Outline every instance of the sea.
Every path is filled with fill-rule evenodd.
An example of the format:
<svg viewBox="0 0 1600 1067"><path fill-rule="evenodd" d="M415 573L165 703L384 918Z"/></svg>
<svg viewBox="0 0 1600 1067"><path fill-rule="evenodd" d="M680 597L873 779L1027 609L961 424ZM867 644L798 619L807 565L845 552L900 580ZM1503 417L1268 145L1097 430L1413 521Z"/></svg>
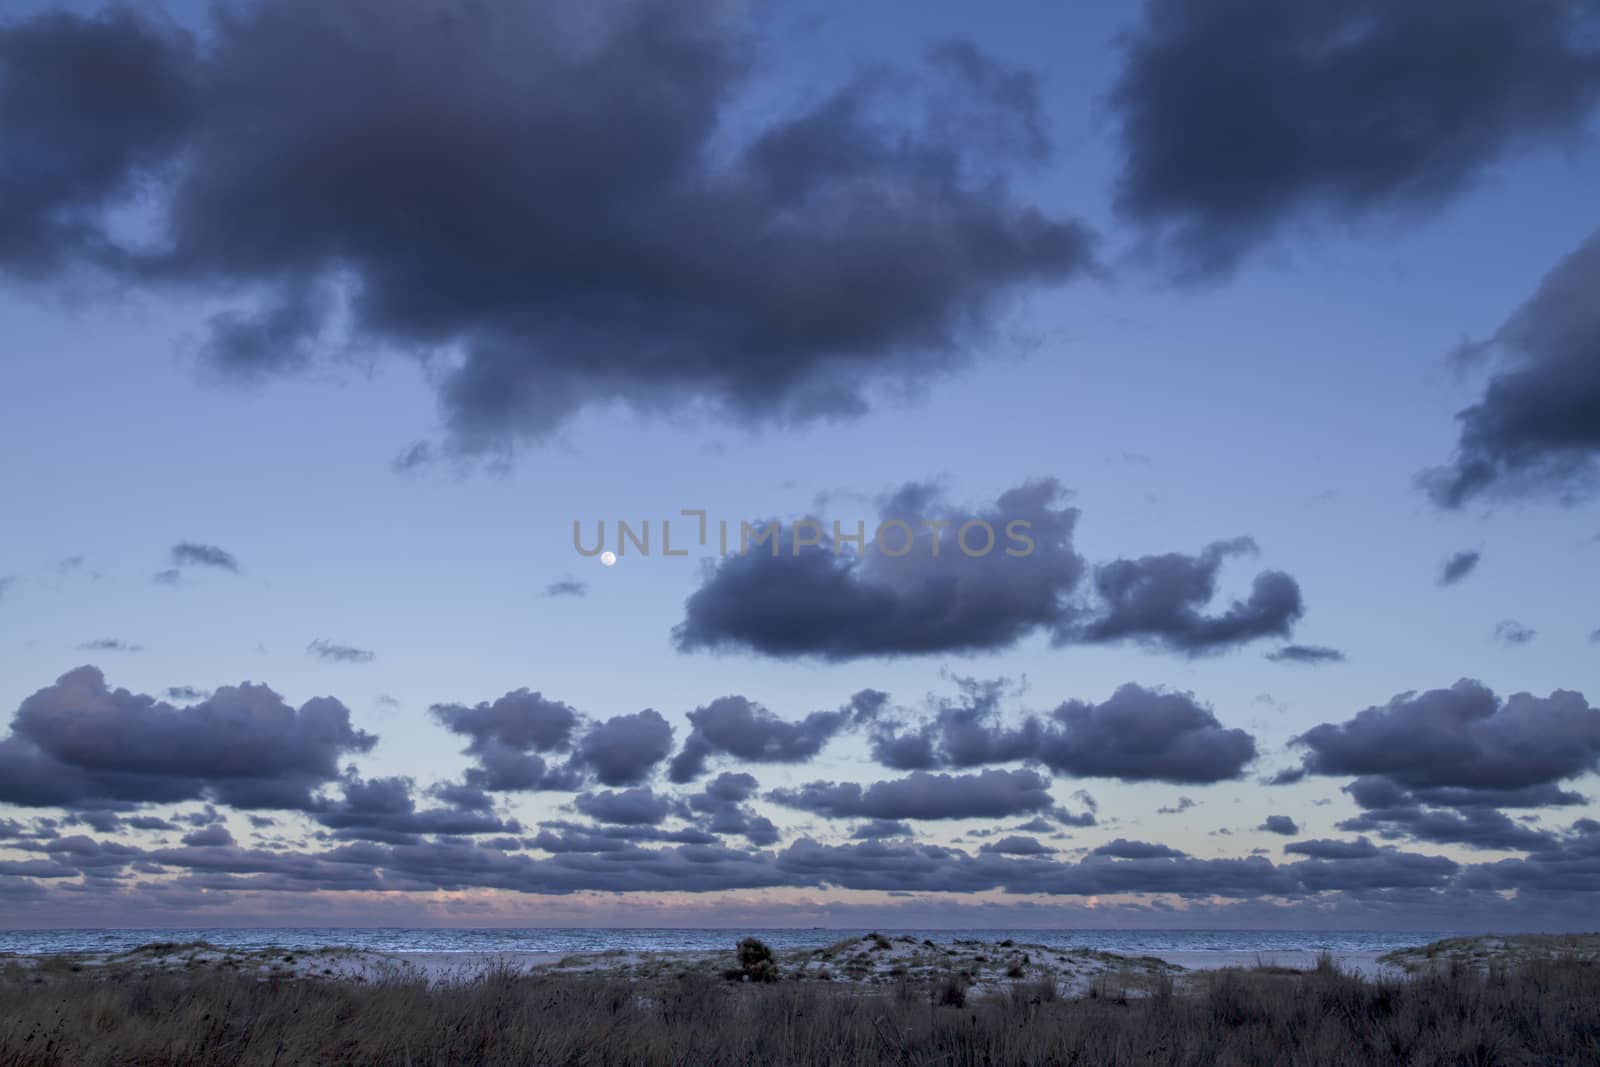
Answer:
<svg viewBox="0 0 1600 1067"><path fill-rule="evenodd" d="M67 953L117 953L150 943L205 941L221 947L243 950L274 948L301 950L339 946L379 952L475 953L592 953L616 950L627 952L728 950L742 937L754 936L779 949L816 948L869 933L866 929L801 928L690 929L686 928L394 928L308 927L300 928L147 928L0 930L0 952L24 955ZM964 938L992 942L1008 939L1063 950L1085 948L1128 955L1165 955L1169 953L1329 952L1337 956L1386 952L1464 934L1456 931L1366 932L1215 930L954 929L882 929L879 933L945 942Z"/></svg>

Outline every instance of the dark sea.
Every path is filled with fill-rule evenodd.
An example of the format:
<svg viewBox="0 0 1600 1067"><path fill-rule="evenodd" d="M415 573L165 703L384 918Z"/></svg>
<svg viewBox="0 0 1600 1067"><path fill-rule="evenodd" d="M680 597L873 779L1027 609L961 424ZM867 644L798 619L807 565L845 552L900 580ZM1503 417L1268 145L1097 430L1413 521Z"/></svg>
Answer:
<svg viewBox="0 0 1600 1067"><path fill-rule="evenodd" d="M740 937L753 935L780 949L826 946L844 938L867 934L866 929L498 928L469 929L309 927L303 928L192 928L0 930L0 952L29 955L71 952L116 953L149 943L202 941L235 949L348 947L381 952L550 952L568 954L621 950L626 952L730 949ZM1086 948L1129 955L1159 955L1176 952L1331 952L1335 954L1379 953L1461 935L1453 931L1374 932L1207 930L935 929L884 930L880 932L945 942L961 938L992 942L1008 939L1060 949Z"/></svg>

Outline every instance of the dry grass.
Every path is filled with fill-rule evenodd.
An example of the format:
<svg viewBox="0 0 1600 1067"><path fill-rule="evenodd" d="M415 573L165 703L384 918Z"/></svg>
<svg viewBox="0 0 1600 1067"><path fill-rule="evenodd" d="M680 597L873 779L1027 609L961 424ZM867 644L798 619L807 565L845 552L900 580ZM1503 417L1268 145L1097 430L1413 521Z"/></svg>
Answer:
<svg viewBox="0 0 1600 1067"><path fill-rule="evenodd" d="M228 970L192 973L132 969L44 973L14 969L0 976L0 1066L139 1064L221 1065L380 1064L1047 1064L1298 1065L1600 1064L1600 964L1583 959L1529 959L1510 967L1455 967L1411 977L1368 982L1329 965L1301 975L1225 970L1206 975L1178 993L1165 975L1143 996L1118 996L1115 982L1087 997L1062 997L1053 981L1018 980L1000 994L969 996L958 977L846 992L826 983L731 984L700 975L632 984L603 976L489 973L470 981L435 983L401 975L372 982L264 978Z"/></svg>

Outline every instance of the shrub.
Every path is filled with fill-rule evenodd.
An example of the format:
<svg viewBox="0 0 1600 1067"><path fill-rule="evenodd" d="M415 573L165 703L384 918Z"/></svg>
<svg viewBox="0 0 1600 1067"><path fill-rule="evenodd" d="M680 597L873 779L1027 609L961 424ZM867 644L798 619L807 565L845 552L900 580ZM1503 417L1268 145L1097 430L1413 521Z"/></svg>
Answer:
<svg viewBox="0 0 1600 1067"><path fill-rule="evenodd" d="M953 973L946 973L934 991L936 1003L943 1006L964 1007L967 1000L968 982L964 975Z"/></svg>
<svg viewBox="0 0 1600 1067"><path fill-rule="evenodd" d="M759 939L747 936L738 943L737 954L739 965L739 976L753 982L772 982L778 979L779 971L776 959L771 948Z"/></svg>

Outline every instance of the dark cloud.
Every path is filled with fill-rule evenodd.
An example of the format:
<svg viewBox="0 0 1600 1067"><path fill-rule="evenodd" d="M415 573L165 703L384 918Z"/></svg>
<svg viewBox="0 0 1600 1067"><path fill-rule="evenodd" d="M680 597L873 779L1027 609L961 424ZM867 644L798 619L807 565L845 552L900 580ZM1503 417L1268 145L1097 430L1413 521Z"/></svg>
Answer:
<svg viewBox="0 0 1600 1067"><path fill-rule="evenodd" d="M574 764L591 770L602 784L613 787L637 785L649 777L656 765L667 758L672 748L673 729L656 710L647 709L630 715L619 715L591 727L578 743L574 755Z"/></svg>
<svg viewBox="0 0 1600 1067"><path fill-rule="evenodd" d="M1020 835L1011 835L980 845L980 853L1013 856L1054 856L1055 850L1034 838Z"/></svg>
<svg viewBox="0 0 1600 1067"><path fill-rule="evenodd" d="M19 847L40 857L4 871L16 879L89 876L99 888L123 895L164 885L222 895L234 891L457 891L479 888L521 893L626 892L710 892L778 886L937 893L999 892L1084 897L1120 894L1170 894L1192 901L1226 898L1240 901L1260 919L1263 897L1280 904L1304 901L1325 916L1364 901L1389 914L1456 916L1506 890L1589 894L1600 855L1600 823L1582 819L1529 858L1466 867L1450 859L1373 845L1369 840L1292 842L1284 850L1300 860L1278 866L1262 856L1198 860L1158 844L1118 839L1072 863L1056 860L1044 843L1015 833L997 836L974 854L943 846L877 839L828 846L806 837L777 852L720 845L695 828L673 830L644 826L585 827L553 820L521 846L543 852L545 858L521 853L513 835L486 836L480 842L399 834L392 840L349 840L318 851L247 849L220 843L148 850L79 835L21 842ZM403 813L404 792L385 789L362 805L370 811ZM134 873L172 875L164 882L123 882Z"/></svg>
<svg viewBox="0 0 1600 1067"><path fill-rule="evenodd" d="M1343 662L1347 659L1346 655L1340 650L1324 646L1289 644L1265 655L1269 661L1314 665Z"/></svg>
<svg viewBox="0 0 1600 1067"><path fill-rule="evenodd" d="M596 793L581 793L573 801L579 812L600 822L634 826L643 825L656 826L680 809L672 797L656 793L645 786L619 791L608 790Z"/></svg>
<svg viewBox="0 0 1600 1067"><path fill-rule="evenodd" d="M180 585L182 578L181 571L175 568L169 568L155 573L152 577L152 581L157 584L172 586Z"/></svg>
<svg viewBox="0 0 1600 1067"><path fill-rule="evenodd" d="M1127 683L1101 704L1067 701L1052 713L1053 723L1040 745L1040 759L1050 770L1082 777L1107 777L1133 781L1157 780L1178 783L1205 783L1237 778L1256 755L1254 739L1243 730L1222 727L1213 713L1186 693L1156 690Z"/></svg>
<svg viewBox="0 0 1600 1067"><path fill-rule="evenodd" d="M1364 859L1379 855L1381 850L1366 838L1362 837L1353 842L1331 839L1312 839L1290 842L1283 845L1283 852L1303 855L1314 859L1335 860Z"/></svg>
<svg viewBox="0 0 1600 1067"><path fill-rule="evenodd" d="M467 753L477 755L496 744L520 752L534 751L546 752L568 748L579 720L577 711L565 703L545 698L541 693L523 688L507 693L494 701L470 706L455 704L440 704L430 707L430 714L450 731L471 738Z"/></svg>
<svg viewBox="0 0 1600 1067"><path fill-rule="evenodd" d="M1458 583L1474 571L1480 562L1481 554L1477 551L1460 551L1448 558L1441 567L1437 582L1441 586L1448 586Z"/></svg>
<svg viewBox="0 0 1600 1067"><path fill-rule="evenodd" d="M170 555L175 566L202 566L225 570L234 573L239 573L240 565L234 556L220 547L184 541L172 547Z"/></svg>
<svg viewBox="0 0 1600 1067"><path fill-rule="evenodd" d="M1283 815L1269 815L1257 829L1262 831L1289 836L1297 835L1300 831L1298 826L1291 817Z"/></svg>
<svg viewBox="0 0 1600 1067"><path fill-rule="evenodd" d="M1037 759L1043 728L1037 718L1030 716L1013 728L1001 722L1000 704L1007 686L1003 680L982 681L969 678L954 679L962 694L957 700L944 700L935 705L933 719L926 719L912 731L904 720L885 718L874 726L871 741L872 756L881 764L899 770L924 770L936 768L968 768L986 764Z"/></svg>
<svg viewBox="0 0 1600 1067"><path fill-rule="evenodd" d="M546 597L585 597L589 588L586 582L567 579L555 581L547 585L544 592Z"/></svg>
<svg viewBox="0 0 1600 1067"><path fill-rule="evenodd" d="M756 779L749 774L724 772L708 782L703 791L687 798L688 807L698 816L700 827L708 832L720 835L741 835L758 847L775 844L779 837L777 827L769 819L756 813L746 802L754 796L758 787Z"/></svg>
<svg viewBox="0 0 1600 1067"><path fill-rule="evenodd" d="M33 278L80 262L113 263L121 259L105 230L104 210L130 193L181 146L195 119L196 74L192 41L130 7L118 7L91 19L58 12L0 24L0 128L6 149L0 152L0 267Z"/></svg>
<svg viewBox="0 0 1600 1067"><path fill-rule="evenodd" d="M342 288L354 337L395 351L459 353L439 378L439 398L454 447L482 451L520 435L543 437L583 407L620 401L646 411L674 404L785 422L861 412L874 382L916 383L961 364L1019 291L1072 278L1092 268L1091 237L1081 224L1053 217L1011 194L1008 176L1049 156L1033 81L959 42L934 50L924 69L862 74L801 110L740 122L755 45L725 5L622 3L581 14L556 3L355 0L333 9L314 0L266 0L216 11L203 52L131 11L95 20L60 14L13 23L0 35L0 158L30 160L5 168L0 265L36 273L87 261L133 279L258 296L213 318L206 353L218 371L246 379L300 369L323 347ZM141 177L161 226L137 249L120 246L104 216Z"/></svg>
<svg viewBox="0 0 1600 1067"><path fill-rule="evenodd" d="M1527 827L1495 809L1481 807L1458 810L1427 808L1411 802L1385 807L1374 807L1338 824L1340 829L1363 833L1374 833L1387 839L1404 838L1438 844L1457 844L1480 849L1538 851L1554 846L1550 835Z"/></svg>
<svg viewBox="0 0 1600 1067"><path fill-rule="evenodd" d="M834 818L864 818L889 820L928 819L996 818L1052 809L1048 780L1030 770L988 770L972 775L949 775L918 772L897 780L875 782L864 788L858 783L813 782L795 789L775 789L767 798L778 804Z"/></svg>
<svg viewBox="0 0 1600 1067"><path fill-rule="evenodd" d="M1199 805L1192 798L1180 795L1175 803L1170 806L1162 806L1157 808L1157 812L1163 814L1180 814Z"/></svg>
<svg viewBox="0 0 1600 1067"><path fill-rule="evenodd" d="M494 701L474 705L444 704L431 706L429 713L451 732L470 738L464 753L474 757L475 765L463 776L466 787L496 792L551 790L575 790L583 784L583 772L571 767L552 764L539 754L570 750L580 717L573 707L524 688L509 692Z"/></svg>
<svg viewBox="0 0 1600 1067"><path fill-rule="evenodd" d="M865 548L858 551L841 522L830 527L815 519L800 520L822 544L801 546L792 533L801 523L778 526L779 534L767 546L751 541L716 565L686 603L685 619L673 632L680 650L745 649L776 657L815 657L832 660L1004 649L1041 630L1057 645L1132 641L1197 657L1267 636L1287 637L1304 610L1298 583L1280 570L1259 573L1248 598L1207 615L1224 559L1257 550L1249 538L1214 543L1196 557L1173 553L1097 566L1089 596L1077 595L1086 566L1072 545L1078 510L1064 506L1067 490L1049 478L1006 491L991 508L962 510L948 506L934 487L910 482L881 501L877 525L866 529Z"/></svg>
<svg viewBox="0 0 1600 1067"><path fill-rule="evenodd" d="M1071 544L1078 511L1063 505L1067 492L1054 480L1042 480L1002 493L992 508L964 511L947 506L936 489L915 483L902 486L879 505L879 522L906 525L866 527L864 552L834 540L831 526L816 522L823 535L821 545L798 547L785 535L777 552L752 543L747 554L724 558L685 605L685 619L674 631L674 640L682 650L741 648L779 657L814 656L829 660L987 650L1009 647L1033 631L1058 627L1071 613L1068 598L1083 576L1083 563ZM982 556L962 552L956 537L968 522L985 522L996 538L992 549ZM988 541L983 527L970 528L967 547L976 554ZM1033 545L1007 537L1007 523L1028 523L1014 528ZM885 553L872 543L877 530L883 530ZM841 525L840 533L853 537L857 531Z"/></svg>
<svg viewBox="0 0 1600 1067"><path fill-rule="evenodd" d="M377 738L352 728L348 708L332 698L314 698L295 710L265 685L224 686L203 702L179 707L121 689L108 690L100 670L82 666L24 700L12 721L10 735L0 741L0 801L21 805L91 807L95 801L128 804L209 798L239 808L310 808L314 789L336 778L343 755L371 750Z"/></svg>
<svg viewBox="0 0 1600 1067"><path fill-rule="evenodd" d="M1537 635L1537 631L1525 626L1517 621L1508 619L1497 623L1493 631L1493 639L1501 643L1510 646L1521 646L1531 643Z"/></svg>
<svg viewBox="0 0 1600 1067"><path fill-rule="evenodd" d="M191 702L205 699L211 695L211 691L185 685L181 686L170 687L165 690L165 695L168 700L183 702Z"/></svg>
<svg viewBox="0 0 1600 1067"><path fill-rule="evenodd" d="M763 706L738 695L723 697L687 713L692 729L681 750L672 762L668 773L673 782L688 782L704 774L708 758L719 754L754 763L803 763L815 756L829 740L845 729L875 716L886 695L873 690L863 690L840 710L812 712L799 722L783 721Z"/></svg>
<svg viewBox="0 0 1600 1067"><path fill-rule="evenodd" d="M1100 705L1068 700L1044 718L1028 715L1012 726L1000 721L1000 684L961 680L964 699L940 706L932 720L909 732L903 722L887 719L874 729L871 748L877 761L897 769L963 768L1015 760L1038 763L1056 772L1081 777L1117 778L1128 781L1214 782L1238 777L1257 752L1248 732L1226 728L1191 695L1124 685ZM1080 825L1093 825L1092 817Z"/></svg>
<svg viewBox="0 0 1600 1067"><path fill-rule="evenodd" d="M1118 838L1091 850L1091 855L1113 857L1123 859L1141 859L1164 858L1179 859L1187 857L1184 852L1164 845Z"/></svg>
<svg viewBox="0 0 1600 1067"><path fill-rule="evenodd" d="M376 658L374 652L317 638L307 646L307 652L314 657L327 662L360 663L371 662Z"/></svg>
<svg viewBox="0 0 1600 1067"><path fill-rule="evenodd" d="M405 777L389 777L364 780L351 771L341 780L342 801L320 805L315 814L316 820L340 838L395 843L413 842L423 835L465 835L518 833L521 828L515 821L500 819L487 811L449 807L422 809L416 807L414 781Z"/></svg>
<svg viewBox="0 0 1600 1067"><path fill-rule="evenodd" d="M187 846L194 847L230 847L236 844L234 837L225 826L219 823L214 823L183 836L182 843Z"/></svg>
<svg viewBox="0 0 1600 1067"><path fill-rule="evenodd" d="M1495 891L1516 890L1519 896L1532 893L1577 893L1592 909L1592 896L1600 868L1600 822L1590 819L1581 819L1574 823L1567 834L1550 842L1549 847L1533 852L1526 857L1470 867L1463 872L1460 880L1463 888Z"/></svg>
<svg viewBox="0 0 1600 1067"><path fill-rule="evenodd" d="M1560 789L1556 784L1600 769L1600 711L1589 706L1581 694L1558 690L1543 699L1524 692L1502 700L1480 683L1464 680L1449 689L1398 695L1386 706L1368 708L1343 724L1321 724L1292 741L1306 751L1301 766L1278 777L1288 782L1308 774L1357 776L1344 788L1364 811L1341 825L1344 829L1486 848L1538 849L1550 846L1549 836L1508 819L1498 808L1560 806L1584 803L1583 795Z"/></svg>
<svg viewBox="0 0 1600 1067"><path fill-rule="evenodd" d="M143 650L143 646L116 638L102 638L89 641L78 646L79 650L86 651L121 652L138 652Z"/></svg>
<svg viewBox="0 0 1600 1067"><path fill-rule="evenodd" d="M1361 845L1347 850L1341 855L1328 855L1333 849L1312 850L1308 859L1281 867L1281 871L1309 893L1344 892L1362 894L1398 889L1437 890L1446 888L1462 869L1461 865L1446 857L1402 851L1391 847L1381 848L1371 847L1363 838ZM1284 847L1287 852L1293 848L1292 843Z"/></svg>
<svg viewBox="0 0 1600 1067"><path fill-rule="evenodd" d="M874 840L888 838L911 837L913 833L911 826L903 821L879 819L873 819L857 826L851 833L852 839L863 840Z"/></svg>
<svg viewBox="0 0 1600 1067"><path fill-rule="evenodd" d="M1224 561L1231 556L1252 554L1258 549L1248 537L1210 544L1197 557L1174 553L1104 563L1095 569L1093 588L1105 605L1097 615L1070 629L1070 639L1090 644L1129 640L1194 656L1215 652L1262 637L1287 637L1305 609L1296 580L1281 571L1266 571L1255 576L1249 598L1235 601L1221 614L1204 614L1216 593L1216 580Z"/></svg>
<svg viewBox="0 0 1600 1067"><path fill-rule="evenodd" d="M1462 192L1513 146L1576 137L1600 92L1600 59L1594 43L1592 7L1555 0L1508 5L1498 0L1355 0L1286 4L1270 0L1147 0L1143 22L1125 39L1126 64L1111 97L1126 155L1115 198L1120 212L1172 246L1187 277L1224 274L1286 227L1302 219L1383 220L1430 211Z"/></svg>
<svg viewBox="0 0 1600 1067"><path fill-rule="evenodd" d="M961 699L939 703L932 718L913 728L901 719L885 718L874 726L871 741L872 756L883 765L900 770L957 769L1015 761L1039 763L1056 772L1082 777L1104 777L1134 781L1213 782L1237 777L1256 754L1253 738L1243 730L1227 729L1190 695L1124 685L1102 704L1066 701L1046 717L1028 715L1011 725L1001 720L1002 682L956 679L963 691ZM1076 825L1094 825L1092 815ZM1093 799L1082 793L1092 814Z"/></svg>
<svg viewBox="0 0 1600 1067"><path fill-rule="evenodd" d="M1488 340L1466 347L1461 357L1468 362L1490 362L1495 368L1479 400L1456 415L1460 430L1456 450L1447 465L1424 472L1419 481L1439 506L1456 508L1475 498L1547 495L1570 501L1589 496L1600 482L1600 323L1593 294L1600 289L1600 232L1596 232L1547 275L1531 298L1513 313Z"/></svg>

